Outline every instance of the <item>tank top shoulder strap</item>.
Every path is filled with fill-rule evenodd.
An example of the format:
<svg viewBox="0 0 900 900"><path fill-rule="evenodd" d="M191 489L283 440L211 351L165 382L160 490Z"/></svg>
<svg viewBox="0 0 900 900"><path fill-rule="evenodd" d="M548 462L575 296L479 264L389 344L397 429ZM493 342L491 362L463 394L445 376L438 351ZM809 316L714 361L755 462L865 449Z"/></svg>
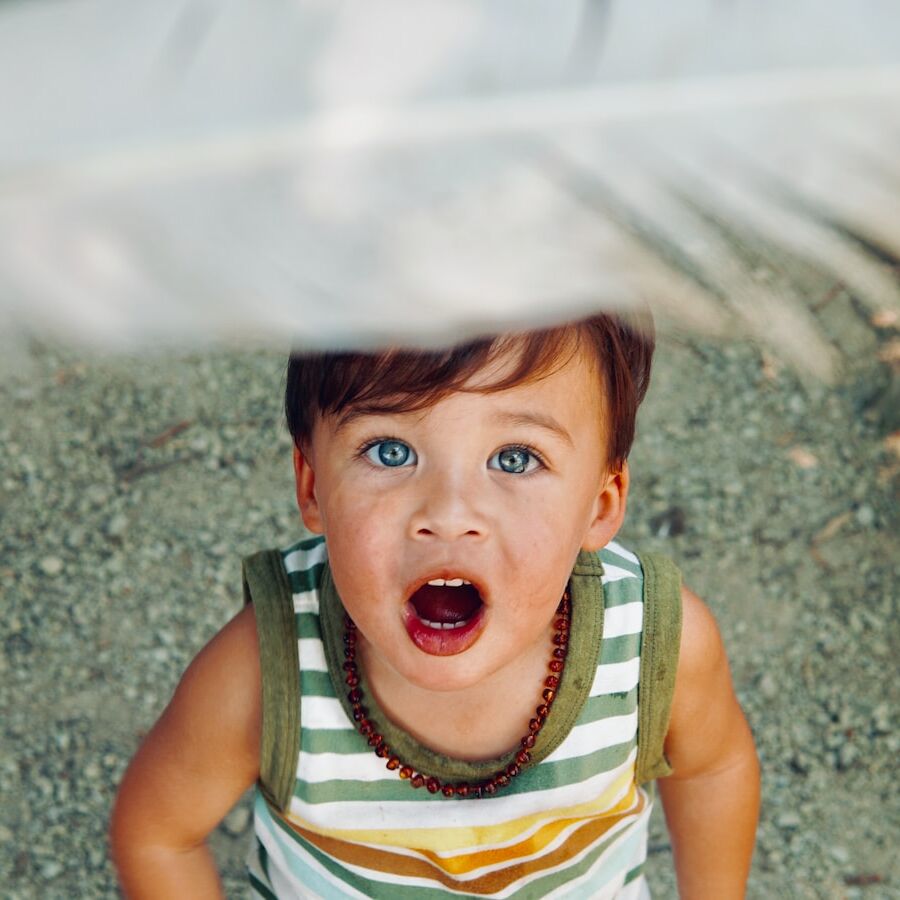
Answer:
<svg viewBox="0 0 900 900"><path fill-rule="evenodd" d="M300 672L292 589L280 550L272 549L258 552L242 560L244 604L253 602L258 640L262 688L261 696L262 728L260 748L260 771L258 785L265 799L280 812L286 810L293 792L296 760L300 744Z"/></svg>
<svg viewBox="0 0 900 900"><path fill-rule="evenodd" d="M664 743L668 728L680 647L682 613L681 604L681 573L671 560L658 554L638 554L643 576L643 625L639 683L638 730L638 747L635 778L638 784L671 774L672 770L664 751Z"/></svg>

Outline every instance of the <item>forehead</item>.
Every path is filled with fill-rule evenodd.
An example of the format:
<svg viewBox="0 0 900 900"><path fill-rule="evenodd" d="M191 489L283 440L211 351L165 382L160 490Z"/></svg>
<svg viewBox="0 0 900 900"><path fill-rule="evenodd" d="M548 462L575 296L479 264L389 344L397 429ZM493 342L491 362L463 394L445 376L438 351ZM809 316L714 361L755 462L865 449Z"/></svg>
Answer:
<svg viewBox="0 0 900 900"><path fill-rule="evenodd" d="M604 417L603 376L594 354L574 342L540 367L523 368L523 346L511 341L495 350L487 361L458 384L440 387L424 396L401 392L380 398L372 402L351 403L331 419L338 432L361 418L407 416L415 420L438 414L472 416L471 425L477 416L500 425L542 425L551 429L562 420L586 419L593 430Z"/></svg>

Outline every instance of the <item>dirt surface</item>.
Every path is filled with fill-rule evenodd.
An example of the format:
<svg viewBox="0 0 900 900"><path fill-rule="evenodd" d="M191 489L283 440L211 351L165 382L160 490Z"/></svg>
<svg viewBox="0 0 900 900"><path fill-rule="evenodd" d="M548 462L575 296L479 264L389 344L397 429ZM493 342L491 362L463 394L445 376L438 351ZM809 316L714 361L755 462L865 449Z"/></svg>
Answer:
<svg viewBox="0 0 900 900"><path fill-rule="evenodd" d="M282 357L271 353L219 353L146 359L88 359L35 342L20 376L0 384L0 588L2 592L0 885L8 898L116 897L105 831L114 790L141 737L162 710L188 660L241 605L239 559L254 549L291 542L297 535L288 439L281 424ZM681 338L663 343L632 459L633 486L624 543L665 552L681 563L688 584L709 602L721 624L738 691L757 737L763 772L763 812L749 894L753 898L900 898L897 685L897 477L900 470L900 393L897 380L898 334L890 315L872 318L839 293L817 312L847 365L832 387L802 378L748 344L718 346ZM244 896L243 861L252 831L246 797L217 830L213 841L230 897ZM658 817L651 837L650 880L656 897L676 897L667 837Z"/></svg>

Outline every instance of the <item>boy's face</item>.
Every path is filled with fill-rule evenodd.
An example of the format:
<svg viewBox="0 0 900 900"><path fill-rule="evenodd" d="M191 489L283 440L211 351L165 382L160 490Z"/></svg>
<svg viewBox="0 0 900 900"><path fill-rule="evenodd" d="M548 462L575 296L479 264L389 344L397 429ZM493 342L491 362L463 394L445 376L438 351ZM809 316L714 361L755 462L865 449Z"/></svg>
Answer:
<svg viewBox="0 0 900 900"><path fill-rule="evenodd" d="M422 411L320 419L306 453L295 452L298 502L307 528L326 535L331 569L338 593L368 646L364 650L410 683L426 690L461 690L475 686L528 653L547 652L549 629L579 549L598 549L614 536L624 517L628 471L608 474L601 380L593 362L580 350L561 368L540 380L492 393L453 393ZM517 360L500 357L489 371L473 378L471 385L493 381ZM444 579L451 585L427 584Z"/></svg>

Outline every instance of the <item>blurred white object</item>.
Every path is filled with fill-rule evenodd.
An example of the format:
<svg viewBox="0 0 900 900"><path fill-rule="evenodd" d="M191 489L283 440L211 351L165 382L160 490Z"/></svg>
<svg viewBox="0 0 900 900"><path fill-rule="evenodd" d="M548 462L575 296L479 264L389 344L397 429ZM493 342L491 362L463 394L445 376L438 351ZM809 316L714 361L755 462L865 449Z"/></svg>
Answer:
<svg viewBox="0 0 900 900"><path fill-rule="evenodd" d="M0 322L10 335L36 331L113 348L247 339L325 345L444 342L490 330L558 320L603 307L648 300L665 320L712 332L747 331L815 370L827 372L832 354L810 311L824 285L840 283L870 310L900 309L900 6L861 0L662 3L429 0L417 3L254 2L69 0L65 4L8 0L0 8Z"/></svg>

